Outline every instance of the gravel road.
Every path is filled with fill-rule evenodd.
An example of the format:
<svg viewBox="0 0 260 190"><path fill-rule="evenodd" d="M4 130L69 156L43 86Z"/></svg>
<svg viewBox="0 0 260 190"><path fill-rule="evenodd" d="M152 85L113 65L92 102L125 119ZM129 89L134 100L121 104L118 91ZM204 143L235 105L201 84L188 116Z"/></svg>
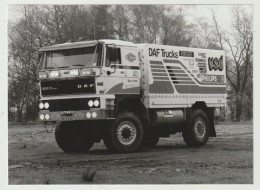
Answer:
<svg viewBox="0 0 260 190"><path fill-rule="evenodd" d="M58 147L54 137L54 133L46 133L43 125L9 125L8 151L9 161L9 184L253 184L253 125L216 125L217 138L210 138L208 144L202 147L188 148L183 141L181 134L177 134L173 135L169 138L161 138L156 148L143 150L140 152L128 154L112 154L107 151L102 141L94 145L88 154L70 154L62 152ZM92 173L96 171L93 181L87 181L82 178L83 174Z"/></svg>

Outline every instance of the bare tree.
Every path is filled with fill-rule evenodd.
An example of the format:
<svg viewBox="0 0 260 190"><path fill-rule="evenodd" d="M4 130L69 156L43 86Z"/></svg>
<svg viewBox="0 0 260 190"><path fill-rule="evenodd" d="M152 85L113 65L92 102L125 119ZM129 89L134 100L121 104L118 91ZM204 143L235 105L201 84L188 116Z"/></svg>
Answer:
<svg viewBox="0 0 260 190"><path fill-rule="evenodd" d="M236 121L240 121L242 115L243 108L243 104L248 106L248 102L252 104L252 77L253 55L253 22L252 16L240 7L237 6L233 8L233 14L234 18L232 24L233 33L228 33L221 30L216 19L214 12L212 12L215 29L215 33L218 38L219 43L222 49L224 48L224 45L227 45L228 51L232 59L227 59L227 78L230 85L231 86L230 99L234 101L235 105L235 115ZM247 117L251 118L252 114ZM248 109L245 111L248 112Z"/></svg>

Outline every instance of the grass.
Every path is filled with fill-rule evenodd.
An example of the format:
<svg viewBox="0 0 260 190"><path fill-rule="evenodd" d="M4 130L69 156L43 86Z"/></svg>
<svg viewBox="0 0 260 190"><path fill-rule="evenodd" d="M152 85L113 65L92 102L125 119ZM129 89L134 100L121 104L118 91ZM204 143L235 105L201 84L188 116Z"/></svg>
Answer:
<svg viewBox="0 0 260 190"><path fill-rule="evenodd" d="M87 182L93 182L95 175L97 171L97 169L92 169L88 168L87 171L82 174L82 179Z"/></svg>
<svg viewBox="0 0 260 190"><path fill-rule="evenodd" d="M50 176L46 176L46 178L44 180L44 184L48 184L47 185L51 183Z"/></svg>

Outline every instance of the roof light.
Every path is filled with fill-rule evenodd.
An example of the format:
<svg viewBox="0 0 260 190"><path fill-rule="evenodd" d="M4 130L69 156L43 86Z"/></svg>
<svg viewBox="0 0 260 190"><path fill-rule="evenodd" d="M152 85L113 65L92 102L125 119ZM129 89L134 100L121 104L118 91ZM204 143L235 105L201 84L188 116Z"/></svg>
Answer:
<svg viewBox="0 0 260 190"><path fill-rule="evenodd" d="M81 69L81 75L91 75L92 73L92 69L90 68L83 68L85 69Z"/></svg>
<svg viewBox="0 0 260 190"><path fill-rule="evenodd" d="M79 70L77 69L74 69L70 70L70 75L73 76L78 76L79 74Z"/></svg>
<svg viewBox="0 0 260 190"><path fill-rule="evenodd" d="M59 71L50 71L49 75L50 73L50 78L55 78L59 77Z"/></svg>
<svg viewBox="0 0 260 190"><path fill-rule="evenodd" d="M43 79L47 78L47 73L45 72L39 72L39 79Z"/></svg>

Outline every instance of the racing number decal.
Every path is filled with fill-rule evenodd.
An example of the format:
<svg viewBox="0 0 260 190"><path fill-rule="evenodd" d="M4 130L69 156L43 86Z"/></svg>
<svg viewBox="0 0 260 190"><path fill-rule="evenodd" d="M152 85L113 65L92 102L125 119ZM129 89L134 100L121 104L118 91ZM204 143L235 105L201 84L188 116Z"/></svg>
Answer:
<svg viewBox="0 0 260 190"><path fill-rule="evenodd" d="M216 58L210 57L208 59L208 63L209 69L210 71L214 69L215 71L219 69L219 71L222 71L223 69L223 56L219 57L221 58L214 57Z"/></svg>

